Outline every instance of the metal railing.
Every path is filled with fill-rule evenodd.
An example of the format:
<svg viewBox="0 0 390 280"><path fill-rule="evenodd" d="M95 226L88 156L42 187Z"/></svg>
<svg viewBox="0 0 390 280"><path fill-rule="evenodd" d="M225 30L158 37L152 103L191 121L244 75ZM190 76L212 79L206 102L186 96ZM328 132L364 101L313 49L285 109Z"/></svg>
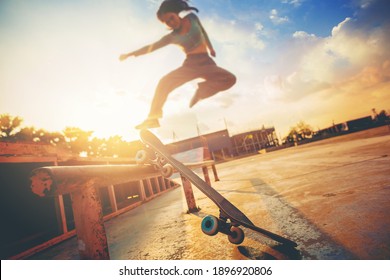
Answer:
<svg viewBox="0 0 390 280"><path fill-rule="evenodd" d="M151 180L155 180L157 187L157 192L161 192L167 190L165 179L162 180L156 179L162 176L153 166L147 165L88 165L86 166L54 166L38 168L33 171L31 177L31 188L32 192L41 197L60 196L66 194L70 194L72 201L72 206L77 237L79 254L81 259L110 259L101 203L97 188L100 187L108 186L109 195L112 209L117 210L115 199L114 185L135 181L139 182L139 192L141 201L147 201L146 192L153 194L153 189L151 185ZM190 182L181 176L183 187L187 202L189 212L198 212ZM187 165L193 169L202 168L205 180L210 186L211 184L208 172L208 167L212 167L215 181L219 181L215 166L213 161L206 161Z"/></svg>

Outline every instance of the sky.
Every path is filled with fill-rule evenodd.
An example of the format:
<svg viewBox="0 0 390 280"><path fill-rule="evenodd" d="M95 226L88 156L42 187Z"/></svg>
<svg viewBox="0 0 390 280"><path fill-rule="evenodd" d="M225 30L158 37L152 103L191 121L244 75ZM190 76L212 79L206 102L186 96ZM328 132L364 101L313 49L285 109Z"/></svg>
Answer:
<svg viewBox="0 0 390 280"><path fill-rule="evenodd" d="M216 51L215 63L237 75L236 86L199 103L190 109L188 105L199 80L192 81L171 93L165 106L160 128L153 130L166 141L179 140L228 128L231 135L264 127L275 127L278 136L284 137L291 127L303 120L316 130L352 119L370 115L372 110L390 110L390 1L386 0L239 0L193 0L189 3L200 10L198 16L206 30ZM32 126L50 131L61 131L67 127L77 127L87 131L94 131L94 136L101 138L119 135L125 140L138 140L138 131L133 127L146 118L156 85L161 77L180 66L185 57L180 48L171 45L150 54L119 62L119 55L155 42L170 31L155 16L161 0L0 0L0 113L24 118L23 126Z"/></svg>

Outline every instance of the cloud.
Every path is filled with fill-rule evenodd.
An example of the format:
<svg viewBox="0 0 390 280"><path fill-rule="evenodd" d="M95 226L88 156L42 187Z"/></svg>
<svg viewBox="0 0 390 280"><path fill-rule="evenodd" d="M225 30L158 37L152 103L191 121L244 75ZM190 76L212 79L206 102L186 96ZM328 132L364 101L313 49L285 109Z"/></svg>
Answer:
<svg viewBox="0 0 390 280"><path fill-rule="evenodd" d="M262 25L258 22L251 28L247 28L246 26L242 26L238 25L233 21L220 18L220 17L215 16L212 18L206 18L201 22L204 22L204 26L212 40L222 45L234 46L236 48L246 48L254 50L263 50L265 47L265 43L258 35L262 29ZM221 32L221 26L223 26L223 32Z"/></svg>
<svg viewBox="0 0 390 280"><path fill-rule="evenodd" d="M374 2L376 1L374 0L359 0L357 1L360 8L364 9L369 8L370 5Z"/></svg>
<svg viewBox="0 0 390 280"><path fill-rule="evenodd" d="M297 102L304 98L306 98L310 95L322 91L332 86L328 83L314 79L307 79L299 72L294 72L286 77L282 77L277 75L273 75L265 77L264 82L264 86L267 93L269 99L284 102Z"/></svg>
<svg viewBox="0 0 390 280"><path fill-rule="evenodd" d="M365 91L379 86L380 85L384 85L390 83L390 59L380 63L364 67L357 74L352 76L344 81L337 86L345 92L354 92ZM384 93L386 94L390 96L390 93Z"/></svg>
<svg viewBox="0 0 390 280"><path fill-rule="evenodd" d="M286 16L283 17L279 16L279 12L275 9L272 9L269 16L270 20L276 25L284 24L285 23L289 22L289 18Z"/></svg>
<svg viewBox="0 0 390 280"><path fill-rule="evenodd" d="M157 0L148 0L146 1L149 7L155 9L159 8L158 7L161 3L161 1Z"/></svg>
<svg viewBox="0 0 390 280"><path fill-rule="evenodd" d="M255 25L255 30L258 32L260 32L264 30L264 25L262 23L258 22L256 22Z"/></svg>
<svg viewBox="0 0 390 280"><path fill-rule="evenodd" d="M367 93L367 88L389 83L389 76L390 52L388 47L390 43L389 21L378 9L384 1L365 1L364 10L359 10L355 17L349 17L342 21L332 29L331 36L321 38L303 31L296 31L292 36L292 40L286 49L283 61L285 65L294 65L288 73L267 76L263 82L268 95L284 102L296 102L311 95L327 92L329 97L343 94L352 98L355 93L361 91ZM375 22L367 19L373 19L373 14L377 15Z"/></svg>
<svg viewBox="0 0 390 280"><path fill-rule="evenodd" d="M302 3L306 0L282 0L282 3L285 4L289 4L295 6L293 7L298 7L302 5Z"/></svg>
<svg viewBox="0 0 390 280"><path fill-rule="evenodd" d="M314 39L317 37L313 34L308 34L307 32L303 31L296 31L295 33L294 31L293 38L298 39Z"/></svg>

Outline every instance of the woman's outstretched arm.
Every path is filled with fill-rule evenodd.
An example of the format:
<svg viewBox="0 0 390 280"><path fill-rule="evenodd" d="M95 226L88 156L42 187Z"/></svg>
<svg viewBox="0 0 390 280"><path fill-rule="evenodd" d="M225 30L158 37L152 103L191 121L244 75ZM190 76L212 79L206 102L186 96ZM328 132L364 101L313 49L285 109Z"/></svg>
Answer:
<svg viewBox="0 0 390 280"><path fill-rule="evenodd" d="M127 53L120 55L119 59L122 61L126 59L131 56L137 56L144 55L150 53L167 45L171 43L171 38L170 34L168 34L156 42L145 46L135 51Z"/></svg>

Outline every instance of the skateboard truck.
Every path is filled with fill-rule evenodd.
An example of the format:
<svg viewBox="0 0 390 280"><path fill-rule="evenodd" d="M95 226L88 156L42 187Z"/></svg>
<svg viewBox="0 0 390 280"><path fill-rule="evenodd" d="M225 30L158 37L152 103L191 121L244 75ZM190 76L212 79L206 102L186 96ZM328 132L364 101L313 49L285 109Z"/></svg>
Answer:
<svg viewBox="0 0 390 280"><path fill-rule="evenodd" d="M157 152L153 152L153 151L149 149L147 150L139 150L136 154L135 158L136 164L150 164L155 167L154 168L160 172L163 177L167 178L171 177L174 171L174 169L172 165L166 162L164 158L160 156Z"/></svg>
<svg viewBox="0 0 390 280"><path fill-rule="evenodd" d="M209 215L203 218L201 225L202 232L210 236L214 236L219 232L227 235L230 242L237 245L242 243L244 239L245 235L242 229L238 227L240 225L230 222L228 222L226 216L221 213L219 218L212 215Z"/></svg>

